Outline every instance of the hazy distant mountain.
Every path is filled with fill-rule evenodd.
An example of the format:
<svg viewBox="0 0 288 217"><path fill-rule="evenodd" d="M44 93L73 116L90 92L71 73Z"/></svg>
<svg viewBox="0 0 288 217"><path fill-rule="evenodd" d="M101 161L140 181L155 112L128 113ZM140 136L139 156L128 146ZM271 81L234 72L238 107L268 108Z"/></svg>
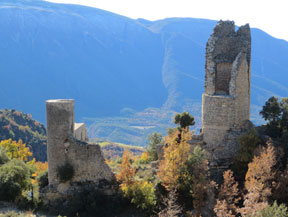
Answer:
<svg viewBox="0 0 288 217"><path fill-rule="evenodd" d="M1 75L0 98L0 108L14 108L30 113L38 120L45 121L45 100L53 98L74 98L76 102L76 118L118 116L127 110L140 111L148 107L161 108L165 110L181 111L193 108L195 117L200 115L201 96L204 84L205 45L216 23L210 20L186 18L171 18L153 22L142 19L135 20L98 9L74 5L55 4L43 1L27 0L1 0L0 5L0 69ZM267 98L272 95L283 97L288 95L288 42L274 38L259 29L252 29L252 118L256 118L256 114Z"/></svg>

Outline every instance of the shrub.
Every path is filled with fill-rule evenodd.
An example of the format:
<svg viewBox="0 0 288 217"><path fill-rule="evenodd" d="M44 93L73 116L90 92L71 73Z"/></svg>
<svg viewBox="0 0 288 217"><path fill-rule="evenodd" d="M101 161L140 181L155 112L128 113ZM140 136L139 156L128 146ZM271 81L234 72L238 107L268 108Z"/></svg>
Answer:
<svg viewBox="0 0 288 217"><path fill-rule="evenodd" d="M275 200L273 205L266 208L260 211L256 216L259 217L288 217L287 208L284 204L278 205L276 201Z"/></svg>
<svg viewBox="0 0 288 217"><path fill-rule="evenodd" d="M150 135L149 135L148 139L149 141L148 152L151 159L153 161L158 159L157 149L157 145L161 144L163 143L162 134L154 132Z"/></svg>
<svg viewBox="0 0 288 217"><path fill-rule="evenodd" d="M148 164L150 160L149 155L149 153L147 152L143 152L141 156L137 157L139 158L135 160L135 164L138 166L145 164Z"/></svg>
<svg viewBox="0 0 288 217"><path fill-rule="evenodd" d="M46 170L42 172L37 176L37 181L39 185L40 188L44 188L45 187L49 184L48 181L48 170Z"/></svg>
<svg viewBox="0 0 288 217"><path fill-rule="evenodd" d="M129 185L133 183L134 181L135 174L136 170L135 168L131 166L131 162L130 161L133 156L133 154L130 155L130 152L127 150L125 150L122 157L122 161L120 166L121 168L120 172L116 175L117 181L121 182L123 184Z"/></svg>
<svg viewBox="0 0 288 217"><path fill-rule="evenodd" d="M17 196L20 196L22 191L28 188L28 187L30 183L30 171L23 161L15 159L14 159L0 167L0 200L10 201L14 201Z"/></svg>
<svg viewBox="0 0 288 217"><path fill-rule="evenodd" d="M156 197L153 184L147 181L138 181L140 182L136 182L131 185L122 185L121 189L124 193L125 197L131 199L131 203L135 204L137 207L142 209L148 212L152 212L156 207Z"/></svg>
<svg viewBox="0 0 288 217"><path fill-rule="evenodd" d="M75 171L73 166L68 162L66 162L66 163L62 165L57 167L57 177L59 178L60 182L66 182L72 179L74 175Z"/></svg>

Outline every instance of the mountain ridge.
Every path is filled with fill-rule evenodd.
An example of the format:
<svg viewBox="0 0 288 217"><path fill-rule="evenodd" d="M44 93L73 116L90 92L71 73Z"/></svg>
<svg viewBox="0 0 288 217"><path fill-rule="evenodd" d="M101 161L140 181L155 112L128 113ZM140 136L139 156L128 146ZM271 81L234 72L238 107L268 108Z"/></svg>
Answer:
<svg viewBox="0 0 288 217"><path fill-rule="evenodd" d="M80 121L97 118L97 125L109 117L115 117L118 126L117 117L122 117L122 111L133 111L138 114L148 108L156 108L161 114L172 114L186 110L190 112L200 120L201 112L201 98L204 88L205 45L217 22L212 20L188 18L170 18L154 21L142 19L133 19L99 9L76 5L57 4L43 1L16 0L12 2L5 0L0 2L0 51L1 76L4 81L0 90L0 108L14 108L33 115L35 119L45 123L45 100L55 98L75 98L76 121ZM259 117L259 111L266 100L273 95L280 97L288 96L288 89L285 85L288 81L288 41L276 39L261 30L252 28L252 54L251 119L257 124L264 122ZM173 127L172 118L165 118L161 124ZM91 137L101 137L101 135L93 132L92 127L89 132ZM132 115L124 125L129 127L131 122L136 117ZM89 126L94 125L89 120ZM196 129L201 128L201 122Z"/></svg>

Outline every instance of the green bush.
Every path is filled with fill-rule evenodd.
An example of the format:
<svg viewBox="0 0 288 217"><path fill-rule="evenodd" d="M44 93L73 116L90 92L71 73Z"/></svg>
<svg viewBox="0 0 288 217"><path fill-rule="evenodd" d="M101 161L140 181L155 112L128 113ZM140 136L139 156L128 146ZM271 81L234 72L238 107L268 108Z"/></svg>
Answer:
<svg viewBox="0 0 288 217"><path fill-rule="evenodd" d="M266 208L260 211L257 215L257 217L288 217L287 208L284 204L278 205L276 201L275 201L273 205Z"/></svg>
<svg viewBox="0 0 288 217"><path fill-rule="evenodd" d="M62 165L57 167L57 177L59 178L60 182L66 182L72 179L74 175L75 171L72 165L68 162L66 162L66 163Z"/></svg>
<svg viewBox="0 0 288 217"><path fill-rule="evenodd" d="M122 188L121 188L124 193L125 197L131 199L131 203L135 204L137 208L140 208L150 213L156 208L156 197L155 193L154 186L153 184L147 181L139 181L141 182L136 182L129 186L122 186Z"/></svg>
<svg viewBox="0 0 288 217"><path fill-rule="evenodd" d="M39 185L40 189L45 187L49 184L48 181L48 170L46 170L42 172L37 176L37 181Z"/></svg>
<svg viewBox="0 0 288 217"><path fill-rule="evenodd" d="M9 201L14 201L17 196L20 196L22 191L28 188L30 183L30 177L31 173L29 169L23 161L15 159L14 159L0 167L0 200Z"/></svg>
<svg viewBox="0 0 288 217"><path fill-rule="evenodd" d="M3 147L1 145L0 150L0 165L7 163L10 159L9 158L7 154L7 150Z"/></svg>

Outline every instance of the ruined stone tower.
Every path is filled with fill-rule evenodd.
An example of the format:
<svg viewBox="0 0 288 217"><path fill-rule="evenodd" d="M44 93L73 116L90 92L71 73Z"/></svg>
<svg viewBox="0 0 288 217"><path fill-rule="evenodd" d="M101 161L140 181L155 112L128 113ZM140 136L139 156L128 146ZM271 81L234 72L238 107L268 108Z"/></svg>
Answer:
<svg viewBox="0 0 288 217"><path fill-rule="evenodd" d="M214 30L207 43L206 48L205 79L205 91L202 97L202 127L203 139L206 144L206 148L211 155L211 164L218 168L223 167L227 167L227 163L235 154L237 150L237 139L243 130L247 129L247 121L249 120L250 106L250 79L251 75L250 71L251 51L251 38L249 25L242 26L236 32L234 22L230 21L219 21Z"/></svg>
<svg viewBox="0 0 288 217"><path fill-rule="evenodd" d="M104 158L100 149L99 145L94 144L90 144L84 141L88 139L85 124L74 124L74 100L46 100L47 118L47 131L48 143L47 147L48 163L48 175L49 185L53 185L57 187L60 183L60 181L57 176L57 168L67 162L72 165L75 171L75 174L71 182L91 182L96 183L102 180L113 181L114 176L109 167L105 162Z"/></svg>

